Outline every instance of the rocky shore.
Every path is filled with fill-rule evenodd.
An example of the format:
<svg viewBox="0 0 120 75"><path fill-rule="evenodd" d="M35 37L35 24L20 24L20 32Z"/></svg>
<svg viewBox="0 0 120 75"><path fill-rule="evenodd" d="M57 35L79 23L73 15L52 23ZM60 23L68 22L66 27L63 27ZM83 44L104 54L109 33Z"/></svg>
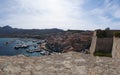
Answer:
<svg viewBox="0 0 120 75"><path fill-rule="evenodd" d="M67 52L69 53L57 54L47 56L35 57L16 56L6 57L8 56L1 56L0 59L0 75L120 75L120 59L115 59L107 57L95 57L91 55L87 54L83 54L75 52Z"/></svg>

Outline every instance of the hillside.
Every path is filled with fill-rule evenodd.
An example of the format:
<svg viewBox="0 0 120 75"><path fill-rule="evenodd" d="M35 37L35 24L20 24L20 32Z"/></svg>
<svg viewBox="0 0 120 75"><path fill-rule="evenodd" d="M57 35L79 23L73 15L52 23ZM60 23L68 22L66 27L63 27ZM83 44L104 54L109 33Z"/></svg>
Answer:
<svg viewBox="0 0 120 75"><path fill-rule="evenodd" d="M13 28L10 26L3 26L5 27L0 27L0 37L33 37L41 35L50 34L56 33L65 32L63 30L55 28L51 29L23 29Z"/></svg>
<svg viewBox="0 0 120 75"><path fill-rule="evenodd" d="M92 37L93 33L92 31L88 31L76 30L69 30L65 32L60 34L59 32L59 34L51 35L47 38L46 39L47 43L46 47L51 50L57 52L67 52L71 51L82 52L88 51L91 44Z"/></svg>
<svg viewBox="0 0 120 75"><path fill-rule="evenodd" d="M74 52L71 52L67 53L59 54L47 56L35 57L31 57L19 56L5 57L7 56L0 57L0 75L120 75L120 59L116 59L105 57L95 57L91 55L78 53Z"/></svg>

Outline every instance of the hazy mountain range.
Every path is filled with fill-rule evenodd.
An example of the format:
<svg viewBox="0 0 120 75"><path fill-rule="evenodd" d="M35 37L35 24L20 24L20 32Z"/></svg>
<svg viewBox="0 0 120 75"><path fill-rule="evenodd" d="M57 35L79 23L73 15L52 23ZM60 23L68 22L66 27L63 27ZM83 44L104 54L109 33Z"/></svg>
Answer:
<svg viewBox="0 0 120 75"><path fill-rule="evenodd" d="M55 33L64 32L64 30L59 29L55 28L51 29L24 29L12 28L11 26L7 25L8 26L0 27L0 37L13 37L26 36L30 36L41 35L46 34Z"/></svg>

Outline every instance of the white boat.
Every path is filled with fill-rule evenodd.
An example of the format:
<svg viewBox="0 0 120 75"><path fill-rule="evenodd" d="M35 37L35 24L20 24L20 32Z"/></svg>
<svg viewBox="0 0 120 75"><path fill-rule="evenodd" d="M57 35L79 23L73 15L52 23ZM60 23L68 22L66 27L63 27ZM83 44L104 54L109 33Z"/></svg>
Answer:
<svg viewBox="0 0 120 75"><path fill-rule="evenodd" d="M18 44L13 48L17 49L22 48L28 48L29 46L25 44Z"/></svg>

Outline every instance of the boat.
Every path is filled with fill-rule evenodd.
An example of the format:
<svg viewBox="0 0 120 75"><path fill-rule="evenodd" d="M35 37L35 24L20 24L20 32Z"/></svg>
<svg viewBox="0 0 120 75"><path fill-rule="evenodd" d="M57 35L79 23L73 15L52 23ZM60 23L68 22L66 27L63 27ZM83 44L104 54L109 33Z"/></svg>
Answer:
<svg viewBox="0 0 120 75"><path fill-rule="evenodd" d="M41 49L29 49L31 50L26 50L26 52L30 53L37 52L41 52Z"/></svg>
<svg viewBox="0 0 120 75"><path fill-rule="evenodd" d="M22 48L28 48L29 46L25 44L18 44L13 48L17 49Z"/></svg>
<svg viewBox="0 0 120 75"><path fill-rule="evenodd" d="M36 43L39 44L45 43L45 40L41 40Z"/></svg>
<svg viewBox="0 0 120 75"><path fill-rule="evenodd" d="M42 55L51 55L51 53L47 51L44 51L44 50L39 53Z"/></svg>

